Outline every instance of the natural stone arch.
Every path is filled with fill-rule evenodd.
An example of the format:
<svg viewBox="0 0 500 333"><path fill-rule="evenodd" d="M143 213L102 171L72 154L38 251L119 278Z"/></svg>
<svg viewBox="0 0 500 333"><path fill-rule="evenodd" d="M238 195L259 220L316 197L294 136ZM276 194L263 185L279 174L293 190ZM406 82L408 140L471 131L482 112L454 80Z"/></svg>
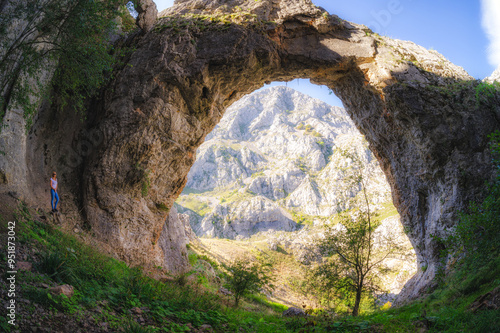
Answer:
<svg viewBox="0 0 500 333"><path fill-rule="evenodd" d="M393 200L417 253L419 270L405 294L412 297L431 281L438 267L440 246L432 236L443 236L456 221L456 214L469 200L478 198L484 182L492 174L487 147L487 134L500 127L500 110L498 106L482 107L474 98L474 81L464 70L452 64L435 52L426 50L414 44L372 35L364 26L355 25L329 15L306 0L280 1L226 1L232 6L239 5L238 14L227 16L234 8L215 1L177 1L177 5L162 14L173 18L159 20L155 29L136 39L136 50L105 92L100 108L101 115L94 120L94 129L104 134L104 143L87 158L84 169L83 203L87 217L97 238L109 243L120 257L137 264L155 264L175 270L184 262L172 231L177 229L175 219L167 217L166 207L171 207L183 188L197 148L221 118L226 108L240 97L261 87L265 82L309 78L315 83L326 85L340 97L356 125L365 136L384 170L392 190ZM180 17L186 13L211 16ZM224 25L220 20L241 20Z"/></svg>

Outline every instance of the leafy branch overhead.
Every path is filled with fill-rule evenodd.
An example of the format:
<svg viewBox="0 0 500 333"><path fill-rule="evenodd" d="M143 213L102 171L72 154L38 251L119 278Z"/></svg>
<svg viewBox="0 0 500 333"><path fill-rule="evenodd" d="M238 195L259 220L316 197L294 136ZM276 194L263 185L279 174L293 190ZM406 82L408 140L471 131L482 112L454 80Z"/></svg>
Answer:
<svg viewBox="0 0 500 333"><path fill-rule="evenodd" d="M448 249L443 255L453 254L459 257L463 255L466 266L470 266L473 270L497 258L500 251L500 142L500 131L496 131L489 136L490 140L490 149L492 156L492 163L496 170L496 174L493 180L488 186L485 199L481 203L472 202L469 206L469 211L460 213L460 219L455 229L455 233L443 240L441 240Z"/></svg>
<svg viewBox="0 0 500 333"><path fill-rule="evenodd" d="M76 110L82 111L86 99L94 95L105 82L115 62L113 47L109 41L109 37L117 28L116 17L123 16L123 0L99 1L69 0L57 1L51 0L24 1L9 1L3 9L0 19L0 88L0 116L2 120L8 107L21 108L29 128L36 112L40 98L46 96L52 88L56 89L60 107L66 106L70 101Z"/></svg>

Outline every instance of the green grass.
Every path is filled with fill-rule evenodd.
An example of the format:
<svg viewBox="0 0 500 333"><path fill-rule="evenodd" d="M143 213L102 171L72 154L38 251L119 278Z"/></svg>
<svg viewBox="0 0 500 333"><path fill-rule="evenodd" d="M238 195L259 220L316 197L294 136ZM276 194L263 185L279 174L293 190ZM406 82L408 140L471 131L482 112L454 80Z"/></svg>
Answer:
<svg viewBox="0 0 500 333"><path fill-rule="evenodd" d="M383 208L377 212L378 214L378 218L381 222L382 221L387 218L398 215L397 209L396 208L393 204L392 201L390 201L383 204Z"/></svg>
<svg viewBox="0 0 500 333"><path fill-rule="evenodd" d="M179 197L177 201L178 204L195 212L199 215L203 217L204 216L212 210L210 206L206 201L202 201L198 199L195 195L191 194L189 195L184 195Z"/></svg>
<svg viewBox="0 0 500 333"><path fill-rule="evenodd" d="M318 132L315 130L313 130L311 134L316 137L322 137L322 135Z"/></svg>
<svg viewBox="0 0 500 333"><path fill-rule="evenodd" d="M184 190L181 196L177 199L176 203L197 213L202 216L199 212L205 214L211 211L211 209L208 204L204 201L198 199L197 194L202 194L206 197L218 198L221 203L230 203L244 200L255 196L255 194L249 191L241 192L225 187L227 188L217 188L211 191L207 191L203 192L190 189ZM265 173L256 173L260 175ZM255 174L251 176L254 177Z"/></svg>
<svg viewBox="0 0 500 333"><path fill-rule="evenodd" d="M300 212L293 210L289 210L292 216L294 221L298 224L309 225L313 225L315 216L304 214Z"/></svg>
<svg viewBox="0 0 500 333"><path fill-rule="evenodd" d="M250 296L240 309L227 306L233 302L205 288L210 282L205 278L197 278L195 282L181 286L175 282L162 282L147 277L140 268L132 268L121 262L104 255L78 241L75 237L65 234L58 229L36 219L26 207L22 206L17 214L19 244L37 250L41 255L27 260L34 263L35 272L19 272L18 279L22 297L53 311L64 313L76 319L85 315L86 310L102 307L103 314L94 318L97 323L108 322L111 331L140 332L180 332L187 331L189 323L195 327L205 324L211 325L215 332L418 332L420 325L427 325L427 332L499 332L500 310L482 310L475 313L469 311L470 304L478 297L500 286L500 257L472 271L464 266L457 266L454 274L446 278L438 289L425 298L404 307L382 311L373 309L356 318L343 315L332 316L323 311L313 311L311 316L306 318L281 318L280 313L286 307L269 301L262 295ZM63 296L52 296L39 286L43 284L68 283L75 287L75 295L70 299ZM147 308L143 315L151 327L134 325L127 313L133 307ZM198 255L190 258L195 264L205 258ZM0 318L0 327L7 329L5 318Z"/></svg>

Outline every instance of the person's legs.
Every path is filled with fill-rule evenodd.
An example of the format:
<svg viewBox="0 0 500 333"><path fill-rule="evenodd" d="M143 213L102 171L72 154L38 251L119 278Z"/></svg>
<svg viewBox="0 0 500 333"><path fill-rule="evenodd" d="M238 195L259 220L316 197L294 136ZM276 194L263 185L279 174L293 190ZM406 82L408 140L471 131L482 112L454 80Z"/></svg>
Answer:
<svg viewBox="0 0 500 333"><path fill-rule="evenodd" d="M57 205L59 201L59 197L57 192L55 192L55 198L56 200L54 206L54 208L57 212Z"/></svg>
<svg viewBox="0 0 500 333"><path fill-rule="evenodd" d="M56 192L52 189L51 190L51 205L53 212L55 208L54 207L54 200Z"/></svg>

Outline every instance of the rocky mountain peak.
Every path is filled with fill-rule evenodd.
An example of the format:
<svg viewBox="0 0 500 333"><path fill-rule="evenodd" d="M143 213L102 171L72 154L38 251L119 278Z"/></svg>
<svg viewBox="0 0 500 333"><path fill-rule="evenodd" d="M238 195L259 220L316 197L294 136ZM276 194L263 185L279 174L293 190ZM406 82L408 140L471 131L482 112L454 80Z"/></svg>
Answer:
<svg viewBox="0 0 500 333"><path fill-rule="evenodd" d="M178 201L181 210L192 208L192 227L201 236L234 238L239 236L248 237L256 233L269 230L290 231L298 227L289 215L308 215L312 221L315 216L325 218L336 214L337 209L344 207L347 199L355 195L359 189L351 189L345 181L344 170L352 163L340 152L347 149L357 151L372 174L369 185L376 195L374 203L380 204L390 200L390 189L376 160L368 149L363 137L356 129L343 108L332 106L287 87L279 86L261 90L244 97L229 108L225 115L198 150L197 159L189 173L186 189ZM207 215L201 214L207 210L212 212Z"/></svg>
<svg viewBox="0 0 500 333"><path fill-rule="evenodd" d="M496 81L496 82L500 83L500 65L490 76L484 79L485 82L492 83Z"/></svg>

